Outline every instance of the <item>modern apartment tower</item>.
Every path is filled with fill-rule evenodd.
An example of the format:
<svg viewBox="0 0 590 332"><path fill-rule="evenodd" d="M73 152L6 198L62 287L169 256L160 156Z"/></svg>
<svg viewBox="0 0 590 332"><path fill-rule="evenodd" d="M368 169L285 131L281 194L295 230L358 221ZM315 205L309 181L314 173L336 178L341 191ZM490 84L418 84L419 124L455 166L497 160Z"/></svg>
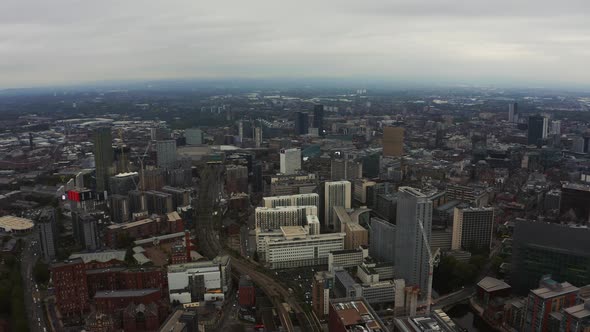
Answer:
<svg viewBox="0 0 590 332"><path fill-rule="evenodd" d="M93 133L95 166L96 168L96 192L101 193L108 190L108 182L109 178L113 172L114 151L112 145L112 135L110 127L100 127L95 129Z"/></svg>
<svg viewBox="0 0 590 332"><path fill-rule="evenodd" d="M494 209L490 207L488 208L473 208L454 208L454 214L452 244L452 250L477 250L482 249L489 250L491 246L493 229L494 215Z"/></svg>
<svg viewBox="0 0 590 332"><path fill-rule="evenodd" d="M301 150L297 148L293 148L291 149L282 149L280 152L280 174L294 174L301 170Z"/></svg>
<svg viewBox="0 0 590 332"><path fill-rule="evenodd" d="M514 102L515 103L510 103L508 106L508 122L513 123L517 123L518 121L518 103Z"/></svg>
<svg viewBox="0 0 590 332"><path fill-rule="evenodd" d="M410 286L418 286L421 291L422 298L427 294L429 270L429 257L427 249L431 237L433 204L427 195L423 193L419 190L411 187L401 187L398 189L397 214L396 218L394 263L396 270L400 277L406 280L406 284ZM419 224L422 222L423 229ZM428 243L423 242L425 238Z"/></svg>
<svg viewBox="0 0 590 332"><path fill-rule="evenodd" d="M317 128L319 136L324 136L324 106L322 105L315 105L314 107L314 111L313 128Z"/></svg>
<svg viewBox="0 0 590 332"><path fill-rule="evenodd" d="M37 219L37 224L39 228L39 240L44 258L46 262L51 262L56 256L56 251L55 240L58 234L57 226L56 222L55 209L51 208L41 210L41 211Z"/></svg>
<svg viewBox="0 0 590 332"><path fill-rule="evenodd" d="M383 156L392 157L399 157L403 155L404 151L404 128L400 127L383 127Z"/></svg>
<svg viewBox="0 0 590 332"><path fill-rule="evenodd" d="M336 224L336 218L334 210L334 207L341 206L347 209L351 209L351 182L347 181L337 181L333 182L326 182L324 186L324 219L323 221L324 225L333 228Z"/></svg>
<svg viewBox="0 0 590 332"><path fill-rule="evenodd" d="M541 144L543 140L547 138L548 128L548 118L540 115L534 115L529 117L528 122L528 130L527 143L530 145L536 145Z"/></svg>
<svg viewBox="0 0 590 332"><path fill-rule="evenodd" d="M302 112L296 112L295 115L295 134L298 135L304 135L308 133L309 123L309 118L308 113Z"/></svg>
<svg viewBox="0 0 590 332"><path fill-rule="evenodd" d="M161 141L157 141L156 145L157 157L157 163L158 167L163 168L171 168L174 164L177 158L176 144L176 140L165 140Z"/></svg>

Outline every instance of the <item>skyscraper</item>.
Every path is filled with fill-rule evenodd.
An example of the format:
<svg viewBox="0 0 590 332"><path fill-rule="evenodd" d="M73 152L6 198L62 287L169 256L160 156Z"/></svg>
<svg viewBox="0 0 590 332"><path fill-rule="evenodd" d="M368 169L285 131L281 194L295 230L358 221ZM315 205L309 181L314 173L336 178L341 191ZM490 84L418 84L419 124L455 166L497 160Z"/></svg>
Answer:
<svg viewBox="0 0 590 332"><path fill-rule="evenodd" d="M112 173L114 154L112 144L112 135L110 127L101 127L94 130L93 134L94 148L94 155L96 171L96 192L102 193L108 190L108 180Z"/></svg>
<svg viewBox="0 0 590 332"><path fill-rule="evenodd" d="M546 117L539 115L529 116L528 123L528 132L527 141L529 145L537 145L542 144L543 139L547 139L548 124L548 120Z"/></svg>
<svg viewBox="0 0 590 332"><path fill-rule="evenodd" d="M309 118L307 113L303 112L296 112L295 115L295 134L298 135L304 135L308 133L309 123Z"/></svg>
<svg viewBox="0 0 590 332"><path fill-rule="evenodd" d="M452 250L471 250L484 249L489 250L491 246L493 228L494 212L494 208L454 208L454 214L452 244Z"/></svg>
<svg viewBox="0 0 590 332"><path fill-rule="evenodd" d="M388 221L374 217L370 219L370 243L369 251L371 256L379 260L379 261L393 263L395 259L394 255L395 251L395 234L396 226Z"/></svg>
<svg viewBox="0 0 590 332"><path fill-rule="evenodd" d="M165 140L163 141L157 141L156 149L157 151L157 163L158 167L163 168L171 168L174 164L177 158L176 151L176 140Z"/></svg>
<svg viewBox="0 0 590 332"><path fill-rule="evenodd" d="M351 209L351 183L348 181L337 181L333 182L326 182L324 188L324 218L323 222L325 226L331 227L333 228L336 224L334 208L336 206L341 206L347 209Z"/></svg>
<svg viewBox="0 0 590 332"><path fill-rule="evenodd" d="M399 157L403 155L404 151L404 128L400 127L383 127L383 155L388 156Z"/></svg>
<svg viewBox="0 0 590 332"><path fill-rule="evenodd" d="M44 258L46 262L51 262L55 258L56 254L55 241L57 234L57 227L56 222L55 209L51 208L41 210L41 211L37 219L37 224L39 227L39 240Z"/></svg>
<svg viewBox="0 0 590 332"><path fill-rule="evenodd" d="M517 123L518 121L518 103L514 102L515 103L510 103L508 106L509 110L508 111L508 122L513 123Z"/></svg>
<svg viewBox="0 0 590 332"><path fill-rule="evenodd" d="M280 152L280 173L285 174L294 174L301 170L301 150L297 148L293 148L291 149L282 149Z"/></svg>
<svg viewBox="0 0 590 332"><path fill-rule="evenodd" d="M318 135L320 136L324 136L324 106L322 105L315 105L314 108L314 112L313 127L318 129Z"/></svg>
<svg viewBox="0 0 590 332"><path fill-rule="evenodd" d="M412 286L418 286L421 291L422 298L427 294L429 270L429 257L427 249L431 238L432 218L432 211L433 207L432 202L429 197L417 189L410 187L400 187L398 196L395 235L395 250L394 254L396 270L401 278L406 279L406 284ZM422 222L424 234L423 234L419 222ZM425 236L428 243L423 242Z"/></svg>

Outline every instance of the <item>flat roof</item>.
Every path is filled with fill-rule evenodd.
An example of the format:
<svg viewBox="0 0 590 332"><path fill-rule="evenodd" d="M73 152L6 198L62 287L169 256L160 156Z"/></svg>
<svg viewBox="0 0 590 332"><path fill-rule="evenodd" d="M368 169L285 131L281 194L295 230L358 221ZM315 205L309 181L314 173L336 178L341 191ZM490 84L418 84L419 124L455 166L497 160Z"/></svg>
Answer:
<svg viewBox="0 0 590 332"><path fill-rule="evenodd" d="M161 290L153 288L151 289L129 290L102 291L96 291L94 298L109 298L132 297L139 297L155 293Z"/></svg>
<svg viewBox="0 0 590 332"><path fill-rule="evenodd" d="M147 218L138 221L130 222L119 224L110 225L106 228L113 230L118 229L126 229L139 226L153 222L157 220L149 218Z"/></svg>
<svg viewBox="0 0 590 332"><path fill-rule="evenodd" d="M34 224L31 219L24 218L13 216L4 216L0 218L0 227L8 231L16 230L19 231L28 230L33 228Z"/></svg>
<svg viewBox="0 0 590 332"><path fill-rule="evenodd" d="M477 286L483 289L487 292L492 292L511 288L512 287L505 282L501 280L491 277L487 276L480 281L478 282Z"/></svg>
<svg viewBox="0 0 590 332"><path fill-rule="evenodd" d="M564 312L569 315L570 315L579 319L584 318L590 317L590 303L583 303L578 305L577 305L567 308L564 309Z"/></svg>
<svg viewBox="0 0 590 332"><path fill-rule="evenodd" d="M288 238L299 237L303 237L307 236L308 233L304 227L300 226L281 226L280 228L282 233L284 237Z"/></svg>
<svg viewBox="0 0 590 332"><path fill-rule="evenodd" d="M534 294L544 299L547 299L578 291L579 289L567 282L559 283L552 280L544 280L543 283L546 283L547 286L536 289L530 291Z"/></svg>
<svg viewBox="0 0 590 332"><path fill-rule="evenodd" d="M350 331L362 330L367 331L388 331L384 324L380 321L378 316L373 311L363 298L356 299L336 299L331 301L331 306L345 328Z"/></svg>
<svg viewBox="0 0 590 332"><path fill-rule="evenodd" d="M106 251L90 253L75 253L70 255L69 258L71 260L76 258L80 258L85 262L83 263L88 263L93 261L102 262L107 262L111 260L125 261L126 251L122 250L117 251L113 250L114 251Z"/></svg>

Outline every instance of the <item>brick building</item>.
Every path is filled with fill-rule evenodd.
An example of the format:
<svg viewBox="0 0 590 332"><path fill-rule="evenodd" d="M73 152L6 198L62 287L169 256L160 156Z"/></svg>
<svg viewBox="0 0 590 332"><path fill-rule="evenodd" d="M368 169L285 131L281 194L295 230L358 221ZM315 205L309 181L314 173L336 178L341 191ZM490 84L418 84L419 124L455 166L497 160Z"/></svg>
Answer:
<svg viewBox="0 0 590 332"><path fill-rule="evenodd" d="M56 304L62 315L67 316L71 316L80 315L88 309L88 294L86 277L84 265L84 261L80 258L76 258L68 261L57 263L51 265L51 276L53 281Z"/></svg>
<svg viewBox="0 0 590 332"><path fill-rule="evenodd" d="M238 302L240 306L245 307L251 307L255 306L256 302L256 294L255 287L250 277L246 275L241 275L239 282L239 291Z"/></svg>

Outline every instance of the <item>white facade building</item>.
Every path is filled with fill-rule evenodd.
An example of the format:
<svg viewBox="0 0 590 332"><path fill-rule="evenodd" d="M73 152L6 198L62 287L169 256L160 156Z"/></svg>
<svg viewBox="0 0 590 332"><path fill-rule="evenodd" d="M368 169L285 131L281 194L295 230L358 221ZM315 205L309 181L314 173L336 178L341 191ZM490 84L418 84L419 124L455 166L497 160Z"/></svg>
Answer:
<svg viewBox="0 0 590 332"><path fill-rule="evenodd" d="M265 197L263 199L264 207L273 208L283 206L307 206L311 205L315 206L319 208L320 204L319 195L316 193L308 193L306 194L300 194L279 196Z"/></svg>
<svg viewBox="0 0 590 332"><path fill-rule="evenodd" d="M197 262L169 265L167 271L169 294L170 302L177 300L182 304L194 302L208 299L219 298L219 290L224 293L228 291L231 278L230 264L230 260L229 256L219 256L211 261Z"/></svg>
<svg viewBox="0 0 590 332"><path fill-rule="evenodd" d="M295 174L301 170L301 150L296 148L290 149L282 149L280 152L280 173L285 174Z"/></svg>
<svg viewBox="0 0 590 332"><path fill-rule="evenodd" d="M255 223L256 227L264 230L273 229L278 229L282 226L302 226L306 225L307 221L306 217L309 215L313 215L317 216L317 206L284 206L282 207L269 208L263 207L258 207L255 211Z"/></svg>
<svg viewBox="0 0 590 332"><path fill-rule="evenodd" d="M324 221L323 221L326 226L330 226L334 227L336 223L335 213L333 208L336 206L341 206L347 209L351 209L351 183L348 181L337 181L333 182L325 182L324 201Z"/></svg>
<svg viewBox="0 0 590 332"><path fill-rule="evenodd" d="M343 250L345 233L335 233L315 235L305 235L299 230L292 231L289 227L282 227L283 236L278 238L268 237L265 240L266 262L271 269L276 269L327 264L329 253L334 251Z"/></svg>

